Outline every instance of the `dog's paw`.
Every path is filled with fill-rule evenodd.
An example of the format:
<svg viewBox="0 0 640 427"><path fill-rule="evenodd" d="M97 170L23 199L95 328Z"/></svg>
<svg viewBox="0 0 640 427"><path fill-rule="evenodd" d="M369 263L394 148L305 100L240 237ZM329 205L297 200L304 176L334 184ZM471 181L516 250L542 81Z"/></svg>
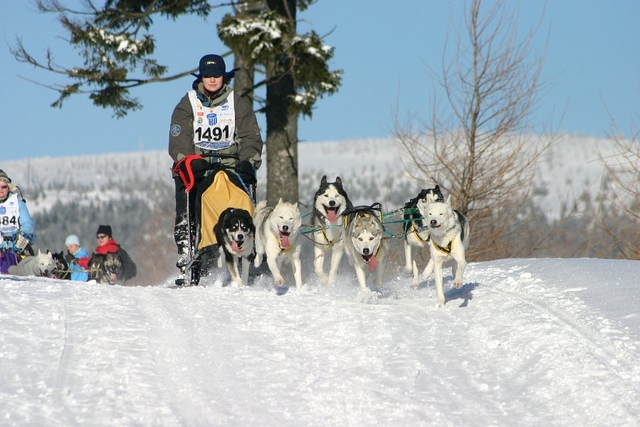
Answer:
<svg viewBox="0 0 640 427"><path fill-rule="evenodd" d="M454 287L457 289L460 289L461 288L463 284L460 282L456 283L454 283Z"/></svg>
<svg viewBox="0 0 640 427"><path fill-rule="evenodd" d="M284 285L285 281L283 277L280 276L275 278L275 282L277 286L281 286Z"/></svg>
<svg viewBox="0 0 640 427"><path fill-rule="evenodd" d="M318 274L319 282L323 285L328 285L329 283L329 276L325 274Z"/></svg>

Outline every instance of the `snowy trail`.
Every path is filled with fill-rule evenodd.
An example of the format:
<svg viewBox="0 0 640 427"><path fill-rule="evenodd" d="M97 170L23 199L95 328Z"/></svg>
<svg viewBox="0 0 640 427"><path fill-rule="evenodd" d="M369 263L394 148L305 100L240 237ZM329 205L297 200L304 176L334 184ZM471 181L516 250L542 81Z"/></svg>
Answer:
<svg viewBox="0 0 640 427"><path fill-rule="evenodd" d="M400 276L390 281L371 305L360 303L355 278L350 276L334 287L307 286L302 291L276 295L265 276L248 288L209 286L175 289L165 287L130 288L0 276L0 383L0 425L17 426L31 425L254 426L383 426L400 425L423 426L602 425L637 426L640 414L639 315L640 292L629 286L627 298L636 301L611 314L592 301L606 298L608 286L600 276L581 283L563 278L563 287L552 281L554 260L507 260L470 264L462 290L448 289L446 307L437 309L432 280L416 291L409 290L410 279ZM638 263L631 264L630 277L640 273Z"/></svg>

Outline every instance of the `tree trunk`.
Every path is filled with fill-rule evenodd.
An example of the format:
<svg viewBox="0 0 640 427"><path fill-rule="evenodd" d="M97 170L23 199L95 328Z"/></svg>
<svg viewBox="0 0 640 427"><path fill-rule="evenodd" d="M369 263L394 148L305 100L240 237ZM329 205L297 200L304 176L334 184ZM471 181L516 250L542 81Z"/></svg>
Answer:
<svg viewBox="0 0 640 427"><path fill-rule="evenodd" d="M290 63L285 50L281 56L273 59L267 67L266 110L267 134L266 142L267 152L267 204L274 207L280 198L288 202L298 202L299 197L298 176L298 144L297 113L292 113L289 103L290 97L296 95L294 78L289 67ZM270 9L275 11L290 21L290 32L282 35L284 45L289 46L296 33L296 0L267 0Z"/></svg>

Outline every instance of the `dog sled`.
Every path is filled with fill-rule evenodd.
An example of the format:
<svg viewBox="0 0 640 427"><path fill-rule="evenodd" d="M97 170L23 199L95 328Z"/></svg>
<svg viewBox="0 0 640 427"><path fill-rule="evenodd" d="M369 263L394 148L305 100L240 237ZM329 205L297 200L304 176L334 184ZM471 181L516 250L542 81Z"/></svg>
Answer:
<svg viewBox="0 0 640 427"><path fill-rule="evenodd" d="M234 168L224 166L222 159L235 157L231 155L213 154L187 156L186 160L177 164L172 172L181 179L185 189L186 213L188 236L188 260L184 268L184 279L180 278L176 280L176 285L197 285L202 276L206 276L216 263L219 255L219 249L217 240L213 230L223 212L230 207L243 209L253 215L255 204L256 182L255 172L249 162L241 162ZM190 204L190 198L195 193L195 201ZM195 212L190 211L195 208Z"/></svg>

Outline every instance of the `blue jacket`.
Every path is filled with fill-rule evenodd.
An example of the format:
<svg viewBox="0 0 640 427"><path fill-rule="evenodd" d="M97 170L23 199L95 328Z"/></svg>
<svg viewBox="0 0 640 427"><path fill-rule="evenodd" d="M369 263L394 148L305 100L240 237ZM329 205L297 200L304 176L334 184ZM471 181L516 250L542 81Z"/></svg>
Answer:
<svg viewBox="0 0 640 427"><path fill-rule="evenodd" d="M77 264L75 261L70 264L70 269L71 273L69 278L74 281L88 281L89 276L85 269ZM76 259L87 257L89 256L87 250L82 247L72 256Z"/></svg>
<svg viewBox="0 0 640 427"><path fill-rule="evenodd" d="M0 245L0 249L15 251L14 240L18 232L29 235L31 238L31 242L35 242L34 223L31 217L25 202L24 202L18 193L19 223L19 231L11 233L3 233L3 241Z"/></svg>

